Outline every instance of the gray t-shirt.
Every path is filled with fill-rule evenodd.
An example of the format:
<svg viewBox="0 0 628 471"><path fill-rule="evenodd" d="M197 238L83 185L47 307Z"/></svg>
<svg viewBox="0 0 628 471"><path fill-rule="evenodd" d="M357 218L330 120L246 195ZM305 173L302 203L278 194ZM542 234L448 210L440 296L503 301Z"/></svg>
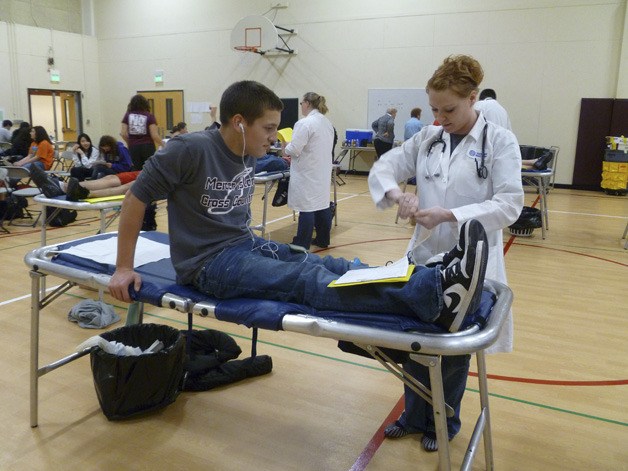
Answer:
<svg viewBox="0 0 628 471"><path fill-rule="evenodd" d="M177 283L190 284L200 269L216 254L226 247L238 243L251 236L248 226L250 215L250 205L254 189L254 158L247 156L243 158L229 151L218 129L184 134L171 139L166 147L149 159L130 190L137 198L146 203L156 200L167 198L170 248L172 262L177 273Z"/></svg>

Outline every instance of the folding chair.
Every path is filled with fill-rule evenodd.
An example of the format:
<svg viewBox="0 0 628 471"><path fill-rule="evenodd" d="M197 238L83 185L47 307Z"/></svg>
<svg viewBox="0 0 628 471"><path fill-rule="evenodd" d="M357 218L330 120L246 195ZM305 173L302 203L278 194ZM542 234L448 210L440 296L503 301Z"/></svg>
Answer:
<svg viewBox="0 0 628 471"><path fill-rule="evenodd" d="M67 149L61 153L60 158L61 162L62 170L66 172L69 172L74 163L73 160L74 153L71 150Z"/></svg>
<svg viewBox="0 0 628 471"><path fill-rule="evenodd" d="M26 168L15 166L7 166L3 168L6 170L7 174L5 181L5 185L7 190L7 194L17 196L21 196L27 198L31 198L42 193L38 188L29 186L15 190L11 189L10 181L14 180L30 182L30 173ZM26 224L29 226L35 227L41 216L41 211L38 211L38 216L34 219L32 212L27 209L29 208L23 208L26 214L26 218L32 219L35 221L31 224ZM13 224L14 217L9 220L9 225L23 226L25 224Z"/></svg>
<svg viewBox="0 0 628 471"><path fill-rule="evenodd" d="M4 168L0 167L0 195L5 195L4 199L6 199L6 195L7 195L10 189L6 186L8 171ZM9 233L10 231L4 227L4 221L6 218L6 210L0 217L0 231L5 233Z"/></svg>
<svg viewBox="0 0 628 471"><path fill-rule="evenodd" d="M557 158L559 150L559 146L551 146L549 149L553 156L549 166L544 170L528 169L523 169L521 173L523 182L535 188L539 196L540 209L542 213L541 217L542 221L542 238L546 239L546 231L549 230L548 203L548 192L553 188L555 177Z"/></svg>

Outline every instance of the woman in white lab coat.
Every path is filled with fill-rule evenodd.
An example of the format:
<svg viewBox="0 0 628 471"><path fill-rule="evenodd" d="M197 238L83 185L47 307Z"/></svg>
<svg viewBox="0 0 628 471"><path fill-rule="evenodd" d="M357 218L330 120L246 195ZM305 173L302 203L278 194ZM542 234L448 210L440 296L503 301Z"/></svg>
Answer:
<svg viewBox="0 0 628 471"><path fill-rule="evenodd" d="M300 104L304 117L295 124L291 142L284 147L283 155L291 158L290 179L288 194L288 206L299 213L298 229L292 243L309 249L311 243L321 247L327 247L330 243L330 236L332 217L330 206L330 185L334 131L332 124L324 115L328 110L325 97L311 92L305 94ZM313 230L316 229L316 238L312 240Z"/></svg>
<svg viewBox="0 0 628 471"><path fill-rule="evenodd" d="M383 209L398 204L400 217L416 220L416 228L408 249L409 255L416 264L425 264L439 259L438 255L456 243L460 226L469 219L476 219L482 223L487 233L489 244L489 256L486 277L506 284L502 230L517 220L523 205L523 192L521 182L521 157L517 140L512 132L486 121L482 113L473 110L484 71L473 57L459 55L447 57L428 82L427 89L431 108L440 126L426 126L401 146L391 150L375 163L369 175L369 187L377 207ZM433 412L430 405L406 387L405 396L405 409L400 418L386 429L385 436L397 439L410 433L423 433L422 445L429 452L438 448L434 431ZM450 440L460 429L459 411L469 366L469 355L443 358L443 374L446 400L457 413L447 420ZM512 350L512 316L509 316L492 351L508 352ZM397 183L416 176L418 194L403 193ZM429 376L425 367L409 362L405 367L424 382Z"/></svg>

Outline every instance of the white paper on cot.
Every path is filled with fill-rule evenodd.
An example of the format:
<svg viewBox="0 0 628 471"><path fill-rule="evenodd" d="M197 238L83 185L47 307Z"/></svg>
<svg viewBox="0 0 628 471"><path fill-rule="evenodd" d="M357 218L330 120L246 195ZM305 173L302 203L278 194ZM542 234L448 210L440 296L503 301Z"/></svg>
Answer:
<svg viewBox="0 0 628 471"><path fill-rule="evenodd" d="M117 237L113 237L107 239L94 241L71 247L59 252L73 255L100 263L115 265L117 253ZM149 263L158 261L170 257L170 252L169 245L157 242L139 236L136 249L134 263L135 268Z"/></svg>

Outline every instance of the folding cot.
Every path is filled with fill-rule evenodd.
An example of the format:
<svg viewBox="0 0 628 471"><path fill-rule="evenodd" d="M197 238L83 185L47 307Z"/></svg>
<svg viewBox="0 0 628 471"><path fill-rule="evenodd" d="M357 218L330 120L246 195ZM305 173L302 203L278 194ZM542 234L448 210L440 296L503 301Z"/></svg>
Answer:
<svg viewBox="0 0 628 471"><path fill-rule="evenodd" d="M259 329L288 331L353 343L371 355L402 381L433 403L437 436L439 443L439 466L441 470L451 469L445 416L454 412L445 404L441 371L441 357L448 355L476 354L478 372L481 408L461 469L470 469L480 440L483 435L486 469L493 469L493 460L487 383L484 350L495 342L512 303L512 293L505 285L486 279L481 305L477 312L465 320L462 330L456 333L446 333L431 324L422 323L417 318L387 314L316 311L309 307L295 304L249 299L215 300L187 286L177 285L174 280L174 270L168 258L136 267L143 279L142 289L136 296L140 321L143 302L187 313L190 329L193 315L210 316L221 321L237 323L253 328L253 355ZM31 284L31 351L30 374L31 382L30 405L31 427L38 426L38 378L90 352L88 350L71 354L47 365L39 367L39 320L41 310L73 286L78 284L104 290L115 267L87 258L61 252L68 248L86 248L90 242L107 240L111 245L116 243L117 233L106 233L61 244L42 247L29 252L25 257L25 263L30 268ZM391 350L428 367L432 389L428 390L410 376L389 357ZM168 244L168 234L152 232L140 234L138 249L144 244L155 243ZM41 283L48 274L67 280L44 297L41 293Z"/></svg>
<svg viewBox="0 0 628 471"><path fill-rule="evenodd" d="M69 209L78 211L93 210L98 210L100 213L100 233L104 233L109 226L113 223L119 214L119 210L122 203L122 199L114 200L105 200L96 202L80 201L67 201L63 195L55 198L48 198L43 195L34 197L34 201L42 205L42 210L45 215L46 207L55 208L42 225L41 234L41 245L46 245L46 232L47 222L53 218L60 209ZM255 175L254 180L256 184L264 184L262 223L252 228L256 230L260 230L263 238L266 231L269 194L277 180L291 176L289 171L283 171L279 172L265 173ZM113 217L107 220L106 216L109 211L116 211ZM336 194L334 186L334 196Z"/></svg>
<svg viewBox="0 0 628 471"><path fill-rule="evenodd" d="M41 245L44 246L47 238L46 231L49 221L53 219L61 209L69 209L78 211L97 210L100 214L100 226L99 233L104 233L109 226L117 219L122 202L122 199L95 202L81 201L76 202L66 200L64 195L54 198L48 198L43 195L39 195L34 198L34 201L42 205L42 213L46 215L46 208L50 207L55 209L45 219L42 223L41 234ZM111 211L115 211L113 217L108 220L106 218L107 213Z"/></svg>

